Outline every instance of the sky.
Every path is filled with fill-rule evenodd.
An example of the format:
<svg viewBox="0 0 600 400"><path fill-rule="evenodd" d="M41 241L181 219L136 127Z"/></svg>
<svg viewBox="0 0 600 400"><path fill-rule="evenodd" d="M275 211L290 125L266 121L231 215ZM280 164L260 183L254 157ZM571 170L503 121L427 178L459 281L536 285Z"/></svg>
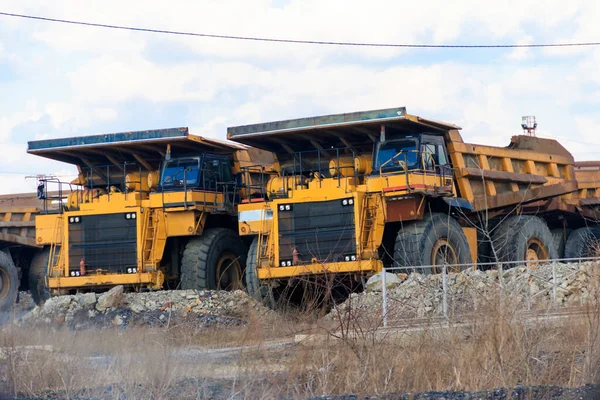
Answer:
<svg viewBox="0 0 600 400"><path fill-rule="evenodd" d="M239 41L101 29L0 16L0 194L34 191L36 174L53 174L69 181L76 168L25 153L30 140L185 126L194 134L224 139L227 127L275 120L403 106L411 114L458 124L466 142L505 146L513 135L520 133L521 115L536 115L539 136L556 138L580 160L600 160L600 47L537 49L418 49L345 47ZM50 1L0 0L0 11L98 23L213 34L311 40L415 44L520 44L570 42L600 42L600 2L581 0L512 1L494 2L457 0L452 1L256 0L100 1L56 0Z"/></svg>

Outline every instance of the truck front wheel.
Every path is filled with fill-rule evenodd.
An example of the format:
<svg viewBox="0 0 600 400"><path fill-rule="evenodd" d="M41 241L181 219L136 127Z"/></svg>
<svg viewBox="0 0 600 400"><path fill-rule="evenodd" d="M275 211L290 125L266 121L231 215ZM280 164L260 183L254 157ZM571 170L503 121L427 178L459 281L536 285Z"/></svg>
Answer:
<svg viewBox="0 0 600 400"><path fill-rule="evenodd" d="M233 290L242 288L242 273L245 268L246 260L246 247L237 234L227 228L215 228L206 230L200 237L190 239L186 244L181 261L181 289L188 289Z"/></svg>
<svg viewBox="0 0 600 400"><path fill-rule="evenodd" d="M261 284L257 274L258 248L258 237L255 237L249 248L245 272L246 286L249 296L274 309L275 302L273 292L271 288L265 284Z"/></svg>
<svg viewBox="0 0 600 400"><path fill-rule="evenodd" d="M49 248L44 248L36 253L32 258L29 269L29 286L32 297L35 303L39 305L46 301L49 297L49 290L46 284L46 279L49 261L50 252Z"/></svg>
<svg viewBox="0 0 600 400"><path fill-rule="evenodd" d="M442 265L470 264L472 260L468 242L464 233L457 221L448 215L439 213L434 213L425 216L422 220L407 224L398 232L394 248L394 260L395 266L406 267L431 266L433 268L413 268L418 272L425 274L442 273ZM457 271L462 268L453 268Z"/></svg>
<svg viewBox="0 0 600 400"><path fill-rule="evenodd" d="M13 262L11 257L7 254L1 251L0 252L0 322L4 319L3 314L9 312L16 300L18 294L19 282L18 272L16 267Z"/></svg>

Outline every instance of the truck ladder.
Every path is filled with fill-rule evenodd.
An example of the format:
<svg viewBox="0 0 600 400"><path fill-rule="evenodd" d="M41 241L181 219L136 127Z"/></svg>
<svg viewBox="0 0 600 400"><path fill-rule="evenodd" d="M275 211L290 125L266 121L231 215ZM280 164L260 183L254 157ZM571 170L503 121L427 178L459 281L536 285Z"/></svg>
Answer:
<svg viewBox="0 0 600 400"><path fill-rule="evenodd" d="M144 240L142 252L142 263L144 271L147 272L149 266L153 270L157 270L157 265L160 260L157 260L156 253L157 245L158 247L160 240L165 241L166 238L160 236L158 221L155 221L155 217L153 212L149 212L144 232L145 237Z"/></svg>
<svg viewBox="0 0 600 400"><path fill-rule="evenodd" d="M64 269L60 262L62 255L62 239L63 215L59 215L55 220L55 225L53 231L53 236L50 244L48 261L47 272L47 277L54 276L64 276Z"/></svg>
<svg viewBox="0 0 600 400"><path fill-rule="evenodd" d="M376 222L376 219L378 207L378 196L374 196L370 194L366 194L363 200L362 206L364 211L363 212L361 224L361 237L360 241L362 250L369 248L372 242L371 238L372 230Z"/></svg>
<svg viewBox="0 0 600 400"><path fill-rule="evenodd" d="M260 222L261 220L258 236L257 262L257 267L261 267L261 260L264 259L269 258L269 253L268 249L269 239L268 234L264 234L266 221L267 210L264 206L261 210Z"/></svg>

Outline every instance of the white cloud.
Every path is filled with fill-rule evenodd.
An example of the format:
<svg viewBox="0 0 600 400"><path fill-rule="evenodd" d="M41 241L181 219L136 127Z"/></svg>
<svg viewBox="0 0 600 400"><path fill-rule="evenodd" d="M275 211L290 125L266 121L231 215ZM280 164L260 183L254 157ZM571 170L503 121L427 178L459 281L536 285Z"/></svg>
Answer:
<svg viewBox="0 0 600 400"><path fill-rule="evenodd" d="M407 105L409 112L462 125L464 140L504 146L518 132L521 115L537 115L541 134L570 138L566 146L582 157L591 150L572 141L590 141L598 127L593 113L600 101L598 66L600 62L600 49L494 50L468 51L319 46L224 40L112 30L13 19L2 17L0 55L22 77L6 82L23 97L18 100L2 100L13 109L9 112L0 99L0 144L12 154L0 162L0 171L18 171L26 165L37 172L56 170L58 164L23 154L26 139L15 135L15 128L47 117L50 134L40 130L37 136L98 133L103 129L120 130L121 123L147 130L149 121L165 126L193 126L193 133L224 139L226 126L305 116ZM488 2L461 0L450 3L437 1L408 2L337 0L292 0L281 8L274 8L268 0L247 1L183 0L168 5L157 1L57 1L51 2L5 0L6 8L16 12L85 21L172 30L246 36L317 40L392 43L534 43L560 41L598 40L600 8L596 3L577 0L566 3L561 0ZM11 175L0 175L6 187L14 189L23 182ZM20 43L19 47L9 46L11 38Z"/></svg>

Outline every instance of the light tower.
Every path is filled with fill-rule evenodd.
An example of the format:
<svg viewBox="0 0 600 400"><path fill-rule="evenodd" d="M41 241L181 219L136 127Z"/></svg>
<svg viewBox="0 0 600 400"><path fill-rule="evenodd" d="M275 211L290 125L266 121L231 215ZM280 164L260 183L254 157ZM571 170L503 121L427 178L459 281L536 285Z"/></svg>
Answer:
<svg viewBox="0 0 600 400"><path fill-rule="evenodd" d="M536 127L537 129L537 124L535 116L523 116L521 126L524 132L530 136L534 136L535 138Z"/></svg>

